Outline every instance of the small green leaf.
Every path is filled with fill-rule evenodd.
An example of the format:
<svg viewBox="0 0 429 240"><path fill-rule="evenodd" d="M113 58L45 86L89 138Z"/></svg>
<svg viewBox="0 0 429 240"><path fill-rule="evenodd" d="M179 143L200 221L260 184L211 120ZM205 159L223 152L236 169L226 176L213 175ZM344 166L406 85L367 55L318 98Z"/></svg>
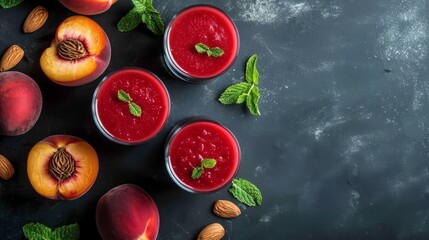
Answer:
<svg viewBox="0 0 429 240"><path fill-rule="evenodd" d="M148 29L157 35L162 35L165 29L164 23L162 21L160 14L157 10L152 7L148 8L151 10L147 11L147 9L143 14L141 18L143 23L145 23Z"/></svg>
<svg viewBox="0 0 429 240"><path fill-rule="evenodd" d="M198 166L194 168L192 172L192 176L191 174L192 179L195 179L193 180L198 179L202 175L204 171L203 167L199 166Z"/></svg>
<svg viewBox="0 0 429 240"><path fill-rule="evenodd" d="M70 240L75 240L79 239L80 231L79 227L77 223L69 225L59 227L54 230L51 235L53 239Z"/></svg>
<svg viewBox="0 0 429 240"><path fill-rule="evenodd" d="M245 94L248 92L252 85L250 83L246 82L242 82L235 84L228 87L221 95L218 100L223 104L236 104L238 101L241 95Z"/></svg>
<svg viewBox="0 0 429 240"><path fill-rule="evenodd" d="M139 14L141 15L146 10L146 6L147 6L146 0L131 0L134 6L134 7Z"/></svg>
<svg viewBox="0 0 429 240"><path fill-rule="evenodd" d="M209 47L206 45L202 43L197 43L195 46L196 51L199 53L205 53L208 49L209 51Z"/></svg>
<svg viewBox="0 0 429 240"><path fill-rule="evenodd" d="M136 7L131 10L124 16L121 19L117 24L117 27L118 31L123 32L127 32L131 31L137 27L141 22L141 15L138 11Z"/></svg>
<svg viewBox="0 0 429 240"><path fill-rule="evenodd" d="M23 232L25 237L30 240L50 240L51 232L52 234L52 229L40 223L28 223L23 226Z"/></svg>
<svg viewBox="0 0 429 240"><path fill-rule="evenodd" d="M246 66L245 78L247 82L252 83L257 85L258 83L259 73L256 67L257 59L257 55L255 54L248 59Z"/></svg>
<svg viewBox="0 0 429 240"><path fill-rule="evenodd" d="M142 113L141 108L140 106L133 102L129 102L129 108L130 112L133 116L140 117Z"/></svg>
<svg viewBox="0 0 429 240"><path fill-rule="evenodd" d="M214 159L208 158L206 158L202 160L201 163L202 167L205 168L212 168L216 166L217 161Z"/></svg>
<svg viewBox="0 0 429 240"><path fill-rule="evenodd" d="M236 104L240 104L245 102L247 98L248 94L246 93L242 93L244 94L241 94L238 98L236 102Z"/></svg>
<svg viewBox="0 0 429 240"><path fill-rule="evenodd" d="M6 9L7 8L11 8L17 6L23 2L23 0L0 0L0 5L1 7Z"/></svg>
<svg viewBox="0 0 429 240"><path fill-rule="evenodd" d="M258 87L256 86L254 86L251 91L246 100L246 105L252 115L258 116L262 114L260 112L259 109L258 104L260 96Z"/></svg>
<svg viewBox="0 0 429 240"><path fill-rule="evenodd" d="M123 90L118 90L117 95L119 100L124 102L128 102L127 103L131 101L132 101L132 100L128 93L127 93Z"/></svg>
<svg viewBox="0 0 429 240"><path fill-rule="evenodd" d="M229 191L237 200L249 206L254 206L263 204L262 203L262 195L259 189L253 184L249 181L241 178L237 179L232 180L232 185Z"/></svg>
<svg viewBox="0 0 429 240"><path fill-rule="evenodd" d="M211 54L211 56L215 57L219 57L223 55L224 53L224 52L221 48L217 47L213 47L215 48L210 48Z"/></svg>

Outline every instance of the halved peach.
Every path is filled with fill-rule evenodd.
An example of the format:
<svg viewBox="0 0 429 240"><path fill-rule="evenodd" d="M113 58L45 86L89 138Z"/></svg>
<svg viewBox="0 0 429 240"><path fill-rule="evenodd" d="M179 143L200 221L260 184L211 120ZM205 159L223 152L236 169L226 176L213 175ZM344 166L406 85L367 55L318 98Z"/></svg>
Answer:
<svg viewBox="0 0 429 240"><path fill-rule="evenodd" d="M48 78L59 84L67 86L79 86L91 82L101 75L106 69L110 62L111 56L111 49L110 42L107 35L99 24L87 17L83 16L71 16L62 22L57 28L55 38L52 42L50 47L43 52L40 59L40 64L43 71Z"/></svg>
<svg viewBox="0 0 429 240"><path fill-rule="evenodd" d="M52 135L36 143L30 151L28 156L27 165L27 172L29 180L34 189L41 195L47 198L54 199L62 199L71 200L80 197L90 189L95 181L98 174L99 166L98 157L96 152L89 143L79 138L68 135Z"/></svg>
<svg viewBox="0 0 429 240"><path fill-rule="evenodd" d="M74 12L79 14L86 15L94 15L102 13L108 10L111 6L112 5L118 1L116 0L59 0L65 7Z"/></svg>

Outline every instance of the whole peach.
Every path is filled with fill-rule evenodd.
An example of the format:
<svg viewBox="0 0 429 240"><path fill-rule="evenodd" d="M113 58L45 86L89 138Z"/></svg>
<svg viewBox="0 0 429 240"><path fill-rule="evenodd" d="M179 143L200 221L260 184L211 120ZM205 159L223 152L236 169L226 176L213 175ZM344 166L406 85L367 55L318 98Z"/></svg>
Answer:
<svg viewBox="0 0 429 240"><path fill-rule="evenodd" d="M154 240L157 238L160 222L158 209L152 198L141 188L133 184L123 184L111 189L99 199L96 210L96 224L99 233L104 240L109 240L113 239L118 240Z"/></svg>
<svg viewBox="0 0 429 240"><path fill-rule="evenodd" d="M29 153L27 163L27 174L30 182L34 189L41 195L47 198L56 199L72 200L80 197L90 189L95 181L98 174L99 166L98 157L96 152L89 143L80 138L69 135L53 135L43 139L34 145Z"/></svg>
<svg viewBox="0 0 429 240"><path fill-rule="evenodd" d="M11 136L21 135L29 131L35 124L39 118L42 108L42 95L38 84L29 76L23 73L15 71L0 72L0 134Z"/></svg>
<svg viewBox="0 0 429 240"><path fill-rule="evenodd" d="M56 31L55 38L52 42L50 47L43 52L40 58L40 66L47 77L54 82L66 86L79 86L93 81L103 73L109 65L111 57L111 45L108 37L100 25L88 17L82 16L71 16L64 20L58 27Z"/></svg>
<svg viewBox="0 0 429 240"><path fill-rule="evenodd" d="M79 14L86 15L94 15L102 13L108 10L111 6L112 5L118 1L116 0L59 0L65 7L74 12Z"/></svg>

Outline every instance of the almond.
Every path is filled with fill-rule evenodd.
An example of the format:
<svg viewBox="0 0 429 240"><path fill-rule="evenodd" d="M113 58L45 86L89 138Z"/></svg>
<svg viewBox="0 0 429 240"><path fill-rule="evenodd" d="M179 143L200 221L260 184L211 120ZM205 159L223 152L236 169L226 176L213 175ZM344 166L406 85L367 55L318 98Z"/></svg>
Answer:
<svg viewBox="0 0 429 240"><path fill-rule="evenodd" d="M14 174L14 168L10 162L7 158L0 154L0 178L4 179L5 180L9 180Z"/></svg>
<svg viewBox="0 0 429 240"><path fill-rule="evenodd" d="M218 240L222 238L224 236L225 232L223 226L218 223L213 223L208 225L199 233L198 238L198 240Z"/></svg>
<svg viewBox="0 0 429 240"><path fill-rule="evenodd" d="M23 28L24 33L29 33L33 32L37 30L43 26L47 20L48 16L48 11L42 6L37 6L30 12L26 19L24 23Z"/></svg>
<svg viewBox="0 0 429 240"><path fill-rule="evenodd" d="M225 218L233 218L239 216L241 213L239 207L232 202L227 200L219 200L215 202L213 209L213 211L217 216Z"/></svg>
<svg viewBox="0 0 429 240"><path fill-rule="evenodd" d="M0 72L6 71L12 68L18 64L20 62L24 55L24 51L20 46L16 45L11 45L6 51L2 57L0 61Z"/></svg>

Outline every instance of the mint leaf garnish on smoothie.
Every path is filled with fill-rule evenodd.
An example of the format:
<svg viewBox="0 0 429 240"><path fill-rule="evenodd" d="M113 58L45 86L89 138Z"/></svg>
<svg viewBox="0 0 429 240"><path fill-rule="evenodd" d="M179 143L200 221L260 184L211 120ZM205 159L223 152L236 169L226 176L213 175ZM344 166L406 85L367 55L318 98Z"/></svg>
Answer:
<svg viewBox="0 0 429 240"><path fill-rule="evenodd" d="M140 117L142 112L141 109L140 105L139 107L135 102L132 102L132 99L128 93L127 93L123 90L118 90L117 95L117 96L120 101L128 103L130 112L133 116Z"/></svg>
<svg viewBox="0 0 429 240"><path fill-rule="evenodd" d="M148 29L157 35L162 35L165 29L164 23L163 23L159 13L153 6L152 0L132 0L133 5L134 3L134 8L129 11L126 15L121 18L117 25L117 29L121 32L128 32L134 29L141 23L145 23Z"/></svg>
<svg viewBox="0 0 429 240"><path fill-rule="evenodd" d="M222 93L218 100L223 104L240 104L245 103L247 107L251 114L257 116L261 115L258 105L260 94L258 86L259 80L259 73L256 67L257 58L257 54L253 54L248 60L246 64L245 77L245 82L241 82L230 86Z"/></svg>
<svg viewBox="0 0 429 240"><path fill-rule="evenodd" d="M198 166L193 169L192 174L192 179L198 179L204 172L205 167L207 169L214 168L216 165L216 159L206 158L201 160L201 166Z"/></svg>
<svg viewBox="0 0 429 240"><path fill-rule="evenodd" d="M247 180L242 178L237 178L239 179L233 179L231 188L229 190L230 193L239 201L249 206L254 206L263 204L262 203L262 195L260 191L254 184Z"/></svg>
<svg viewBox="0 0 429 240"><path fill-rule="evenodd" d="M219 57L223 55L224 53L224 52L221 48L217 47L210 48L206 45L202 43L197 43L195 46L196 51L199 53L205 53L209 56L215 57Z"/></svg>

